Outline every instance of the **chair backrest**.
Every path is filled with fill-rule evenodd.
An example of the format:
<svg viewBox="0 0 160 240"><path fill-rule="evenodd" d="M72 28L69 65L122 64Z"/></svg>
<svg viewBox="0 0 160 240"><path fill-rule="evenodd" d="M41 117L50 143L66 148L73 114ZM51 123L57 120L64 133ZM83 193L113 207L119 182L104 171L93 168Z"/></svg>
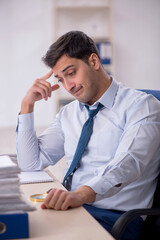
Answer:
<svg viewBox="0 0 160 240"><path fill-rule="evenodd" d="M154 207L160 207L160 175L159 173L158 181L156 189L154 196L153 208ZM160 91L156 90L144 89L140 89L139 90L148 93L146 94L151 94L155 97L160 101Z"/></svg>
<svg viewBox="0 0 160 240"><path fill-rule="evenodd" d="M147 217L143 225L141 233L141 240L152 240L150 239L159 240L160 238L160 215L154 215L155 213L154 211L153 214L147 216ZM155 210L159 212L160 206L160 175L159 173L158 181L155 193L154 195L154 199L153 204L151 210L153 209L153 211Z"/></svg>
<svg viewBox="0 0 160 240"><path fill-rule="evenodd" d="M154 192L154 197L153 206L152 207L158 208L156 207L160 208L160 173L158 179L158 180L155 193Z"/></svg>
<svg viewBox="0 0 160 240"><path fill-rule="evenodd" d="M160 233L160 216L148 216L143 227L143 229L141 239L159 239ZM160 208L160 175L159 173L158 180L156 190L154 194L154 199L153 203L152 208ZM151 94L155 97L160 101L160 91L156 90L143 89L139 89L139 90L148 93L146 94ZM152 236L150 236L150 233L152 233Z"/></svg>

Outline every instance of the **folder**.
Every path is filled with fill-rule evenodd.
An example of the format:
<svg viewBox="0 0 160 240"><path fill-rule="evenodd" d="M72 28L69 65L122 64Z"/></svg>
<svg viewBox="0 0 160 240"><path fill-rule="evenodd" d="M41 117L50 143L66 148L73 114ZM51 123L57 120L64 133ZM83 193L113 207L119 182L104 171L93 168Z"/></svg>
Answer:
<svg viewBox="0 0 160 240"><path fill-rule="evenodd" d="M103 65L108 64L106 65L111 64L112 58L112 46L111 42L107 41L103 41L101 42L97 42L96 45L98 49L100 55L101 61L101 62Z"/></svg>
<svg viewBox="0 0 160 240"><path fill-rule="evenodd" d="M28 214L26 213L16 213L14 214L0 214L0 239L12 239L25 238L29 238L29 231Z"/></svg>

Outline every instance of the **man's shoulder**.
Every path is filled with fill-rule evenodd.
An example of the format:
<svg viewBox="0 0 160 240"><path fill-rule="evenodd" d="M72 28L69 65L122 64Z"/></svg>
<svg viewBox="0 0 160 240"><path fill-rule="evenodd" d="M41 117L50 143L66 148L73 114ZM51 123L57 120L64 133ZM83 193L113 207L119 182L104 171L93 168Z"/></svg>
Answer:
<svg viewBox="0 0 160 240"><path fill-rule="evenodd" d="M128 119L128 116L131 116L133 120L136 116L139 116L139 118L146 118L146 116L153 116L153 115L157 118L155 119L160 119L160 101L155 98L152 94L149 94L140 90L127 87L124 85L120 83L119 86L115 100L115 101L114 105L112 109L114 112L118 112L117 111Z"/></svg>
<svg viewBox="0 0 160 240"><path fill-rule="evenodd" d="M128 87L120 83L119 82L119 87L117 95L120 99L121 98L125 99L123 100L128 102L129 103L127 104L135 102L133 103L135 103L146 101L152 102L152 101L156 103L160 104L160 103L152 94L148 94L150 93L143 91L145 90L130 88L132 87Z"/></svg>

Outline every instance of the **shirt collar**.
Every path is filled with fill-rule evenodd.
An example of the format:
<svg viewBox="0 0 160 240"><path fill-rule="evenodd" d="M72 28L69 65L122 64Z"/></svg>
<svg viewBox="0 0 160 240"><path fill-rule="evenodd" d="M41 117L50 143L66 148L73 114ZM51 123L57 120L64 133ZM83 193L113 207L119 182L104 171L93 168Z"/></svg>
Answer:
<svg viewBox="0 0 160 240"><path fill-rule="evenodd" d="M109 87L99 100L92 105L91 108L93 107L93 108L97 107L98 103L99 103L103 104L106 108L111 109L113 105L116 94L118 90L119 85L118 84L116 80L112 77L111 76L112 80L111 85ZM86 105L85 103L79 102L79 105L82 111L83 108L85 104Z"/></svg>
<svg viewBox="0 0 160 240"><path fill-rule="evenodd" d="M108 89L106 91L98 101L99 102L105 106L106 108L111 109L114 103L115 97L117 93L119 85L118 84L114 79L112 76L112 82Z"/></svg>

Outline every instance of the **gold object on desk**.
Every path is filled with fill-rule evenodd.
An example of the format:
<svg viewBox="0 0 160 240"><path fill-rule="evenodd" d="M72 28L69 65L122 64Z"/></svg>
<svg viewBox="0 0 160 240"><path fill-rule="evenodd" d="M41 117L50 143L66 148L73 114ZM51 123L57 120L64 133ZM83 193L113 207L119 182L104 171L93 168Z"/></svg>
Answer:
<svg viewBox="0 0 160 240"><path fill-rule="evenodd" d="M35 194L30 196L30 201L35 202L44 202L44 200L48 194L49 193L43 193L41 194Z"/></svg>

